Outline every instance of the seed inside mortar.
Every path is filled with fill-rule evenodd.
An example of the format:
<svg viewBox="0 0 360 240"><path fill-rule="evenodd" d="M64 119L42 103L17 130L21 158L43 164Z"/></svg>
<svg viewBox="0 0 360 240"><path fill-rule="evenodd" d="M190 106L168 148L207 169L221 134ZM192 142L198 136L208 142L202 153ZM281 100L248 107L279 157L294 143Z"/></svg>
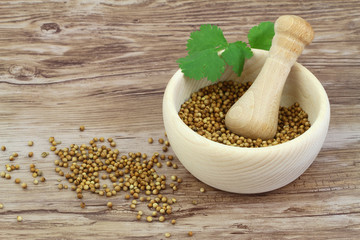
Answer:
<svg viewBox="0 0 360 240"><path fill-rule="evenodd" d="M178 114L182 121L194 131L203 136L213 141L229 145L243 147L263 147L275 145L289 141L299 136L309 129L311 125L308 119L308 114L296 103L289 107L280 107L279 110L277 131L275 137L266 141L259 138L255 139L247 138L236 134L227 129L225 125L225 117L227 112L231 107L246 91L251 86L252 82L243 83L239 83L231 81L217 83L203 88L198 91L193 93L189 99L181 105L181 108Z"/></svg>

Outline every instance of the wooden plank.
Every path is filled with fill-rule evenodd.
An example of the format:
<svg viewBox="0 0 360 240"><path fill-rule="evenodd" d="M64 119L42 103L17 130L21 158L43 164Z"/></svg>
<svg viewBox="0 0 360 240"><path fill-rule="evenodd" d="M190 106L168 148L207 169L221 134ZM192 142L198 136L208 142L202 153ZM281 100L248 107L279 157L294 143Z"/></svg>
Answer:
<svg viewBox="0 0 360 240"><path fill-rule="evenodd" d="M0 179L0 203L5 205L0 211L0 238L21 239L165 239L164 232L170 232L173 239L185 239L189 230L194 232L194 239L357 239L360 232L360 94L359 71L360 35L360 5L359 1L208 1L159 1L133 0L125 1L105 0L33 1L0 1L0 144L8 147L5 152L0 151L0 171L9 163L8 156L17 151L20 157L13 162L22 168L12 174L12 180ZM190 33L206 22L221 26L228 41L246 40L248 29L262 21L273 21L282 14L298 14L311 23L315 31L315 40L304 52L299 61L316 75L327 91L331 105L331 121L328 135L322 150L313 164L299 179L280 189L268 193L253 195L242 195L223 192L207 186L196 179L174 158L180 169L174 170L165 166L157 171L169 175L175 174L185 180L174 194L169 188L164 193L177 198L173 212L164 223L135 221L136 211L130 210L128 201L124 199L124 192L112 198L113 210L107 210L106 203L109 199L91 194L84 194L85 209L80 208L80 202L71 190L57 190L59 176L54 172L54 154L42 159L41 153L49 150L48 137L53 136L62 141L61 147L88 142L93 137L113 137L122 153L141 151L150 154L156 151L161 152L161 144L147 144L147 139L164 137L161 108L163 92L168 81L177 69L176 59L185 56L186 41ZM43 171L47 181L36 186L32 184L32 178L28 169L30 163L34 163ZM29 184L25 191L13 182L18 177ZM143 202L137 209L150 213ZM15 220L18 214L25 219L20 224ZM86 126L84 133L77 130L81 124ZM33 147L26 146L29 140L35 141ZM33 158L26 157L29 151L35 152ZM169 219L177 219L175 226L169 223ZM200 194L199 187L204 187L207 191Z"/></svg>

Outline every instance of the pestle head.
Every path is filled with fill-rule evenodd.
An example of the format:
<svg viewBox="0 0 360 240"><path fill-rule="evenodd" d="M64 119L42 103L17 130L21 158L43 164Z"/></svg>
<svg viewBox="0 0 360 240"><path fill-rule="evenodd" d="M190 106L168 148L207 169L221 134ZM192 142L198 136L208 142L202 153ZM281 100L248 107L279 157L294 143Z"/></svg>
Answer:
<svg viewBox="0 0 360 240"><path fill-rule="evenodd" d="M294 38L299 40L305 44L303 45L307 45L311 43L314 37L314 32L311 26L307 21L302 18L298 16L292 15L283 15L278 18L275 23L274 29L277 34L291 34Z"/></svg>
<svg viewBox="0 0 360 240"><path fill-rule="evenodd" d="M266 140L274 137L277 129L279 106L283 88L291 68L301 54L305 46L309 44L314 39L314 33L310 24L300 17L292 15L285 15L278 18L275 23L275 35L272 41L272 45L269 52L268 57L262 69L252 85L245 93L228 111L225 118L225 124L228 129L237 134L254 139L260 138Z"/></svg>

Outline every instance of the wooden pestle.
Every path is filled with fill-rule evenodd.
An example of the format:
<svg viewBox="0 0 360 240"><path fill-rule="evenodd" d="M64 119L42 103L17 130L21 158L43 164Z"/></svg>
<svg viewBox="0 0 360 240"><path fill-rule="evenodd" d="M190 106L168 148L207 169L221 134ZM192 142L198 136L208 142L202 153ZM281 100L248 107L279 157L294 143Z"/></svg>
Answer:
<svg viewBox="0 0 360 240"><path fill-rule="evenodd" d="M300 17L292 15L279 16L275 23L275 35L272 41L272 45L267 58L259 74L251 86L245 93L228 111L225 118L225 124L228 129L237 134L254 139L260 138L267 141L275 136L277 129L279 106L284 84L293 65L301 54L305 46L313 41L314 33L310 24Z"/></svg>

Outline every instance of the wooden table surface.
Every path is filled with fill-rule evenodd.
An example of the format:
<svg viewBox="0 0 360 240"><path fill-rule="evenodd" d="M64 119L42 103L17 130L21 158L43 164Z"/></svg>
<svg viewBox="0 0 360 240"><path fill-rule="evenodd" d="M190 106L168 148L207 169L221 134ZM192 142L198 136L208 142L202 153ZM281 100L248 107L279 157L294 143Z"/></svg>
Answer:
<svg viewBox="0 0 360 240"><path fill-rule="evenodd" d="M11 172L12 180L0 179L0 201L4 206L0 211L0 239L165 239L165 232L172 233L171 239L191 239L187 236L188 230L194 233L192 239L359 239L360 233L360 1L352 1L244 1L104 0L25 1L1 0L0 5L0 144L8 147L5 152L0 151L1 172L6 164L20 164L20 170ZM328 94L331 105L331 119L329 131L322 150L310 168L299 178L283 188L263 194L245 195L222 192L200 182L187 171L176 158L172 160L180 166L176 171L165 166L157 171L168 176L175 174L184 179L176 193L167 189L164 193L177 197L177 203L173 205L173 212L165 222L135 221L136 211L130 209L122 191L110 199L115 206L110 211L106 206L108 198L88 193L84 194L85 209L80 208L80 201L71 190L58 190L59 180L64 179L55 173L54 153L42 159L41 153L49 150L48 137L53 136L62 142L61 147L88 142L93 137L114 138L121 153L139 152L151 154L162 149L159 143L147 144L147 138L152 137L156 140L164 136L162 117L162 96L167 83L178 67L175 60L186 55L186 42L190 33L206 23L221 26L228 41L246 40L246 35L251 27L263 21L275 21L277 17L285 14L300 15L311 23L315 31L315 39L298 60L318 77ZM28 166L33 163L43 171L47 181L35 186ZM16 177L29 184L25 191L13 182ZM15 151L20 155L13 163L7 159ZM136 209L148 212L146 204L142 203ZM81 124L87 128L83 133L78 130ZM26 157L29 151L35 152L33 158ZM27 145L29 140L35 141L33 147ZM170 219L176 219L176 225L169 224ZM202 186L207 190L204 194L199 191ZM17 222L17 216L22 216L23 222Z"/></svg>

